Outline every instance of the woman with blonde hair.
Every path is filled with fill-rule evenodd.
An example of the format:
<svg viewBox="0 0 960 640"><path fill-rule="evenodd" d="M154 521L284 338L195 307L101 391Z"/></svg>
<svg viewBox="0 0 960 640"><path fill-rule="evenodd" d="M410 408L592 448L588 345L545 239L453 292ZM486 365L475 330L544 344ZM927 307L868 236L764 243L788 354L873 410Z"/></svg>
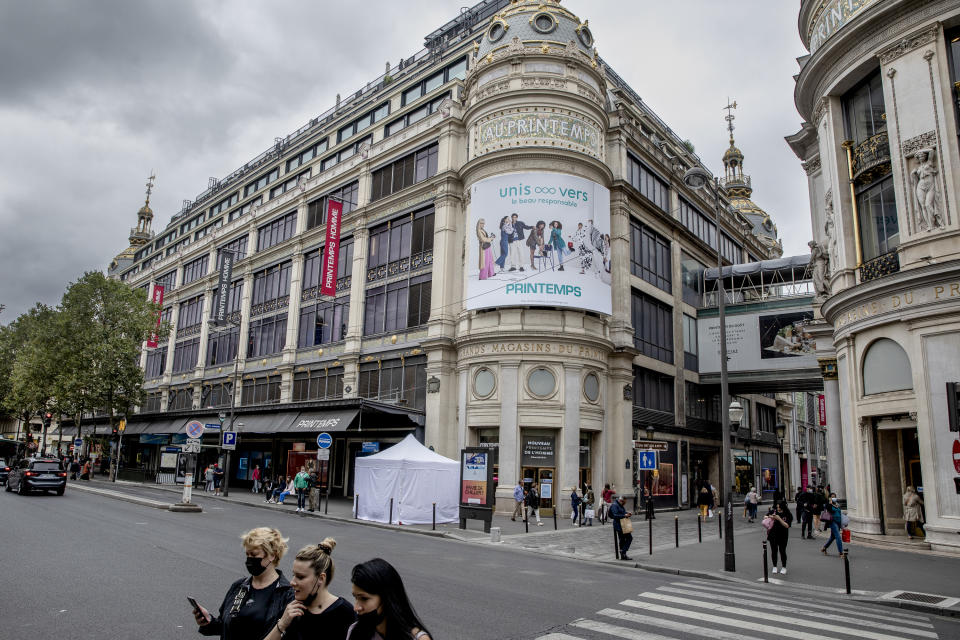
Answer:
<svg viewBox="0 0 960 640"><path fill-rule="evenodd" d="M345 640L349 627L357 620L353 607L343 598L329 592L328 587L334 576L334 564L331 556L337 541L329 537L318 544L303 546L294 559L291 583L295 599L289 603L264 640L302 640L320 638L328 640Z"/></svg>
<svg viewBox="0 0 960 640"><path fill-rule="evenodd" d="M481 218L477 223L476 229L479 245L479 279L484 280L495 275L494 262L492 246L495 234L489 233L485 230L485 220Z"/></svg>
<svg viewBox="0 0 960 640"><path fill-rule="evenodd" d="M228 590L219 609L219 615L214 617L203 607L197 604L193 612L201 634L208 636L218 636L224 640L254 638L261 638L266 635L295 595L290 583L276 567L287 550L287 541L276 528L260 527L246 532L241 538L246 554L246 569L250 576L235 581Z"/></svg>

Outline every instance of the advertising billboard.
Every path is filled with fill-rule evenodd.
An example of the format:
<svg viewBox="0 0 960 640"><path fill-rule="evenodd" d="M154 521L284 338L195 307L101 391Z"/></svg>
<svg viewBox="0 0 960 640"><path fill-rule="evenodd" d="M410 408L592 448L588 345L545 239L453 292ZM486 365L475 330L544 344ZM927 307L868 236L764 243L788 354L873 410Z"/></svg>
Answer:
<svg viewBox="0 0 960 640"><path fill-rule="evenodd" d="M728 370L732 372L817 368L816 342L805 328L805 323L813 319L812 310L780 313L748 313L728 315L726 319ZM719 321L717 317L698 318L699 373L717 373L720 368L719 345Z"/></svg>
<svg viewBox="0 0 960 640"><path fill-rule="evenodd" d="M475 505L487 505L487 470L488 453L464 452L462 458L461 503Z"/></svg>
<svg viewBox="0 0 960 640"><path fill-rule="evenodd" d="M471 187L468 241L466 308L470 310L504 306L543 306L576 308L611 314L610 237L610 192L600 184L569 174L538 172L505 174L479 181Z"/></svg>

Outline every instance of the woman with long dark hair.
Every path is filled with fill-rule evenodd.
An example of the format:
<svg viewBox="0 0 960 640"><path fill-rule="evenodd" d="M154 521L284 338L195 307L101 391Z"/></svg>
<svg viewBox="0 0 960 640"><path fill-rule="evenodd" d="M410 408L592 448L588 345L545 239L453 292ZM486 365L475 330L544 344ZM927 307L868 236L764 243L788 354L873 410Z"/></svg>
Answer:
<svg viewBox="0 0 960 640"><path fill-rule="evenodd" d="M431 640L431 636L415 612L409 600L400 575L388 562L378 557L357 565L352 570L352 590L355 601L354 609L358 615L357 622L352 625L347 635L347 640Z"/></svg>

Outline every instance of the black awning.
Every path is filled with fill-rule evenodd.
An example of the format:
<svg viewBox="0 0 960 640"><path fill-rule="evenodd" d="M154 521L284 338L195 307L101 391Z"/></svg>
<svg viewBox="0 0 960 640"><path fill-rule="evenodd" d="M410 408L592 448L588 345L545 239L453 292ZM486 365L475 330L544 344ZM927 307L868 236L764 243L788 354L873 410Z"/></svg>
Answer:
<svg viewBox="0 0 960 640"><path fill-rule="evenodd" d="M345 431L353 425L359 412L357 409L347 409L343 410L321 411L311 411L301 412L293 423L289 427L287 431L316 433L327 432L340 432Z"/></svg>
<svg viewBox="0 0 960 640"><path fill-rule="evenodd" d="M240 433L249 433L268 434L289 431L291 426L295 421L300 412L281 411L280 412L237 415L234 420L235 424L235 430Z"/></svg>

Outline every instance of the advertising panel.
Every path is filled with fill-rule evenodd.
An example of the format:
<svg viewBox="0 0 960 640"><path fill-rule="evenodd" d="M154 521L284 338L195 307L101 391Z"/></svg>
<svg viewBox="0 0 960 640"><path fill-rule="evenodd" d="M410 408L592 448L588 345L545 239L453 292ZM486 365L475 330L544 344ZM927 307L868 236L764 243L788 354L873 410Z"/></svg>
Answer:
<svg viewBox="0 0 960 640"><path fill-rule="evenodd" d="M336 296L336 286L340 240L343 203L329 198L327 213L327 225L323 261L321 269L321 295Z"/></svg>
<svg viewBox="0 0 960 640"><path fill-rule="evenodd" d="M220 266L216 291L217 299L217 304L213 307L212 312L214 323L218 326L225 326L228 322L227 318L228 314L229 293L232 276L232 270L235 259L235 253L231 251L222 251L220 255Z"/></svg>
<svg viewBox="0 0 960 640"><path fill-rule="evenodd" d="M503 306L543 306L576 308L611 314L610 237L610 192L600 184L573 175L541 172L505 174L482 180L472 186L469 222L466 309L479 309Z"/></svg>
<svg viewBox="0 0 960 640"><path fill-rule="evenodd" d="M825 400L824 394L818 394L818 421L820 426L826 426L827 422Z"/></svg>
<svg viewBox="0 0 960 640"><path fill-rule="evenodd" d="M814 318L811 310L781 313L749 313L728 315L726 319L728 371L750 371L774 369L779 370L817 368L816 342L803 325ZM720 369L719 346L719 321L717 317L698 318L699 373L716 373Z"/></svg>
<svg viewBox="0 0 960 640"><path fill-rule="evenodd" d="M555 436L523 436L522 442L521 465L528 467L552 467L556 466L555 459ZM530 477L529 482L534 481Z"/></svg>
<svg viewBox="0 0 960 640"><path fill-rule="evenodd" d="M488 453L464 452L462 464L461 499L461 503L466 504L483 505L487 503L486 489L487 491Z"/></svg>

